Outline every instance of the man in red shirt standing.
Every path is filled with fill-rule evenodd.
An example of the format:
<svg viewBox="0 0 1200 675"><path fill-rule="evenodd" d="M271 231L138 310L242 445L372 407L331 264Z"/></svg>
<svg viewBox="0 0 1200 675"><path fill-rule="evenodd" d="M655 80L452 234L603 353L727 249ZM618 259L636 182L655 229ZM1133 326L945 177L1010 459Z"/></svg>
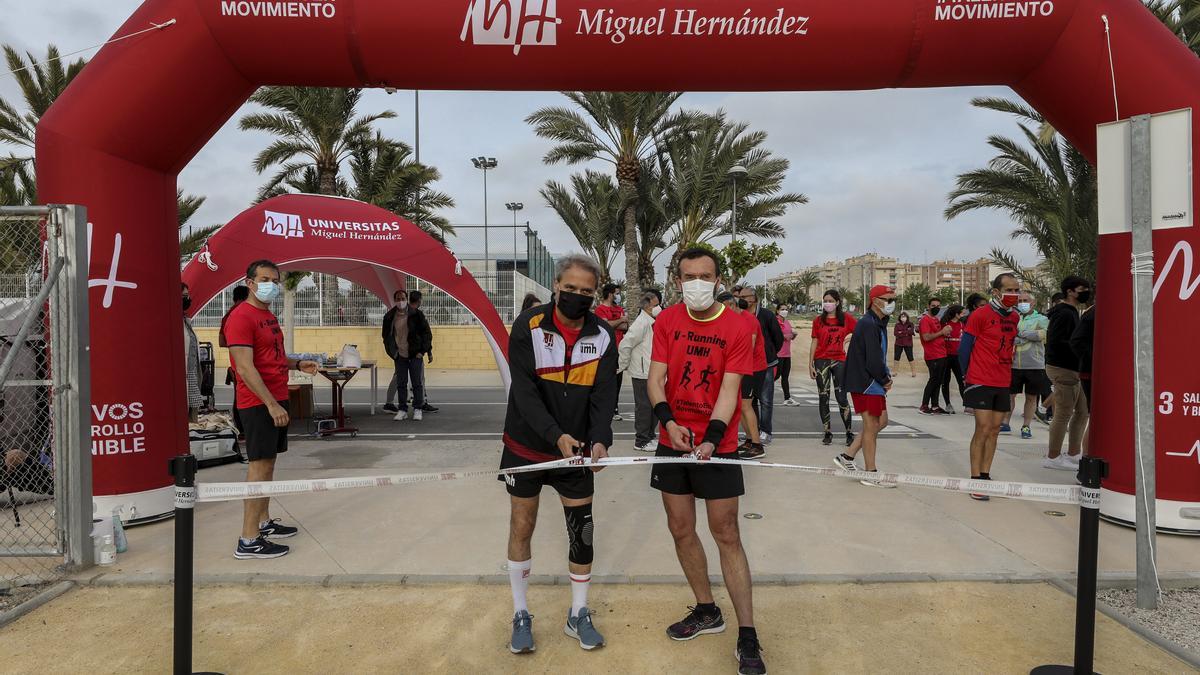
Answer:
<svg viewBox="0 0 1200 675"><path fill-rule="evenodd" d="M1019 301L1020 284L1014 275L1006 273L998 276L992 282L992 300L971 313L963 333L959 352L960 362L966 374L963 396L964 406L974 409L975 429L970 445L971 479L990 480L990 468L995 454L1000 427L1007 412L1011 410L1009 391L1012 379L1011 373L1019 316L1014 309ZM973 500L988 501L988 495L971 493Z"/></svg>
<svg viewBox="0 0 1200 675"><path fill-rule="evenodd" d="M620 286L611 282L602 286L600 302L596 306L594 312L599 319L606 321L616 334L616 344L618 348L630 326L630 322L621 303L623 299L620 293ZM623 381L623 373L616 373L616 389L619 394ZM622 421L623 419L616 404L614 404L613 421Z"/></svg>
<svg viewBox="0 0 1200 675"><path fill-rule="evenodd" d="M663 426L656 455L676 458L690 453L701 459L736 459L739 395L743 376L753 373L752 346L746 323L713 298L721 267L711 250L693 247L680 256L677 273L684 301L662 311L656 321L649 376L647 385L656 416ZM725 586L732 600L740 628L735 654L739 662L739 673L758 674L766 672L753 620L751 575L738 524L738 498L745 492L741 466L722 465L672 464L654 465L650 484L660 491L677 555L697 602L686 617L667 628L668 637L681 641L725 630L725 623L712 595L704 549L696 533L696 499L705 499L708 525L718 548Z"/></svg>
<svg viewBox="0 0 1200 675"><path fill-rule="evenodd" d="M291 368L310 374L317 373L318 364L314 361L289 359L285 352L282 330L269 305L281 292L279 268L269 260L258 260L248 267L245 282L251 293L246 301L234 307L225 321L224 334L228 344L230 358L237 375L236 403L243 426L248 461L247 481L272 481L277 454L287 450L288 412L288 373ZM234 554L237 559L276 558L287 554L290 548L268 540L295 536L297 528L284 525L269 517L269 498L244 499L243 530Z"/></svg>
<svg viewBox="0 0 1200 675"><path fill-rule="evenodd" d="M938 406L938 398L946 367L947 350L944 338L951 333L950 327L942 325L938 318L941 306L940 299L931 298L927 310L920 320L918 328L924 351L924 359L928 369L929 378L925 387L919 412L923 414L943 414L947 412Z"/></svg>

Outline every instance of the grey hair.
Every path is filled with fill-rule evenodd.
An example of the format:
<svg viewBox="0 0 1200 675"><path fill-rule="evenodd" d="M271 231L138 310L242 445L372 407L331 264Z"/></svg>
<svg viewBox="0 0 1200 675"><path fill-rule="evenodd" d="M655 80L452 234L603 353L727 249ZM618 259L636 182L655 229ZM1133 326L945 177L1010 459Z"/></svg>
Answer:
<svg viewBox="0 0 1200 675"><path fill-rule="evenodd" d="M582 254L576 253L572 253L559 258L556 262L555 269L555 282L560 281L566 271L573 267L578 267L588 272L592 273L598 285L601 278L601 270L599 265L592 257Z"/></svg>

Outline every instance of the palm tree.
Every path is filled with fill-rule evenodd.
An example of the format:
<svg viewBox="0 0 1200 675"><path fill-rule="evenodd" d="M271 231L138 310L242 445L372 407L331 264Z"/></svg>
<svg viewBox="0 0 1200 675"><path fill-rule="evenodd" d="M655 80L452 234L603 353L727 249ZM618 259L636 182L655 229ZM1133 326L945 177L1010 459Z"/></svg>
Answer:
<svg viewBox="0 0 1200 675"><path fill-rule="evenodd" d="M197 253L212 234L219 230L222 225L212 225L189 231L184 235L184 228L191 218L207 199L203 196L185 195L183 189L177 189L177 219L180 236L180 257L187 257Z"/></svg>
<svg viewBox="0 0 1200 675"><path fill-rule="evenodd" d="M644 161L655 153L658 143L686 128L695 115L687 112L671 113L671 107L682 94L669 92L562 92L576 108L550 107L539 109L526 118L538 135L558 143L543 158L546 164L564 163L575 164L595 160L606 161L614 165L621 203L630 204L637 202L637 188ZM623 248L625 255L626 306L631 312L640 297L641 279L654 276L639 270L637 209L626 209L623 214Z"/></svg>
<svg viewBox="0 0 1200 675"><path fill-rule="evenodd" d="M1146 2L1148 9L1153 13L1195 53L1200 57L1200 0L1150 0Z"/></svg>
<svg viewBox="0 0 1200 675"><path fill-rule="evenodd" d="M7 101L0 99L0 143L25 149L26 154L18 156L10 151L8 157L0 158L0 205L29 205L37 202L33 168L36 128L40 118L83 68L86 63L82 58L66 64L61 59L57 46L48 45L46 59L39 60L30 52L24 57L11 46L4 44L3 49L7 66L16 80L27 108L23 113Z"/></svg>
<svg viewBox="0 0 1200 675"><path fill-rule="evenodd" d="M584 173L572 175L570 188L555 181L548 181L540 193L547 204L553 209L575 237L583 251L596 259L602 271L601 284L611 281L611 266L620 248L623 235L622 213L618 189L609 175L587 169Z"/></svg>
<svg viewBox="0 0 1200 675"><path fill-rule="evenodd" d="M1018 226L1010 236L1030 240L1043 258L1052 277L1060 279L1072 273L1093 279L1096 270L1098 218L1096 173L1089 161L1072 145L1052 132L1045 133L1046 123L1041 114L1021 102L1000 98L975 98L971 103L977 107L1009 113L1038 127L1042 134L1019 122L1024 142L997 135L990 136L988 143L999 152L986 167L958 175L956 189L949 194L949 203L944 213L947 220L976 209L995 209L1006 211ZM1037 275L1017 264L1010 253L997 247L990 252L994 262L1011 269L1025 282L1033 286L1039 282Z"/></svg>
<svg viewBox="0 0 1200 675"><path fill-rule="evenodd" d="M249 99L269 111L247 114L239 123L240 129L270 132L278 137L257 155L253 165L259 174L272 167L280 167L260 192L260 200L278 191L282 186L303 181L318 194L336 196L345 194L345 185L340 175L342 164L352 158L355 151L376 142L372 127L375 122L397 116L391 111L359 116L356 109L361 97L361 89L275 86L261 88ZM326 323L333 323L336 304L332 299L340 296L336 276L322 275L322 295L331 300L321 308Z"/></svg>
<svg viewBox="0 0 1200 675"><path fill-rule="evenodd" d="M349 164L354 187L350 193L355 199L378 206L404 217L443 242L446 235L454 234L454 229L447 218L438 214L438 210L454 207L454 199L445 193L432 190L427 187L442 177L436 168L412 161L412 149L405 143L385 138L377 131L372 141L353 147Z"/></svg>
<svg viewBox="0 0 1200 675"><path fill-rule="evenodd" d="M740 235L773 238L783 237L784 231L774 219L784 214L790 206L808 203L804 194L780 192L789 164L788 160L774 156L762 146L766 139L766 132L747 132L748 124L727 122L723 111L702 119L697 130L686 136L679 136L667 145L663 172L668 178L665 200L670 204L668 210L677 215L671 240L676 246L676 257L688 247L732 232L732 187L727 179L730 168L739 164L747 168L747 175L738 181L737 231ZM670 268L675 269L674 257Z"/></svg>
<svg viewBox="0 0 1200 675"><path fill-rule="evenodd" d="M819 284L821 279L819 274L810 270L800 274L795 283L803 290L804 297L811 297L811 288Z"/></svg>

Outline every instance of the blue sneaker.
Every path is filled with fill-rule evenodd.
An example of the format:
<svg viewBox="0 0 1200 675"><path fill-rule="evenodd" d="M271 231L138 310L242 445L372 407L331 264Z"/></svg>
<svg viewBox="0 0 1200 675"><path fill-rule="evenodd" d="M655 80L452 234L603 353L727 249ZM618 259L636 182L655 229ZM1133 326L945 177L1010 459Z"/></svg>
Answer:
<svg viewBox="0 0 1200 675"><path fill-rule="evenodd" d="M289 547L271 542L260 536L249 543L245 543L239 540L233 556L238 559L271 559L281 557L289 553Z"/></svg>
<svg viewBox="0 0 1200 675"><path fill-rule="evenodd" d="M1030 426L1024 425L1021 429L1021 439L1032 439L1032 434Z"/></svg>
<svg viewBox="0 0 1200 675"><path fill-rule="evenodd" d="M565 634L578 640L582 649L589 650L606 645L603 637L595 628L592 621L591 614L587 607L582 607L577 615L573 616L568 612L567 622L564 627Z"/></svg>
<svg viewBox="0 0 1200 675"><path fill-rule="evenodd" d="M527 611L523 610L516 613L512 621L513 627L509 648L513 654L531 653L536 650L532 633L532 616Z"/></svg>
<svg viewBox="0 0 1200 675"><path fill-rule="evenodd" d="M261 537L277 539L282 538L288 538L294 536L298 533L298 528L280 524L279 519L270 519L265 526L260 526L259 531Z"/></svg>
<svg viewBox="0 0 1200 675"><path fill-rule="evenodd" d="M1001 433L1010 433L1011 431L1011 426L1006 423L1001 425L1000 430Z"/></svg>

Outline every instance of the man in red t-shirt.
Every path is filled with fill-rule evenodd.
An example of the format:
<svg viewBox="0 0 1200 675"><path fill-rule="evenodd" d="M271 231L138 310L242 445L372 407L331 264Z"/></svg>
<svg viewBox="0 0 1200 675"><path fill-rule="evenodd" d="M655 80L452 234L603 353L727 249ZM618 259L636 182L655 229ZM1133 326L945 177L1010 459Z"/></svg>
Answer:
<svg viewBox="0 0 1200 675"><path fill-rule="evenodd" d="M960 361L966 374L963 395L963 406L974 409L975 429L970 445L971 478L990 481L990 468L995 454L999 431L1005 415L1012 408L1009 392L1015 341L1018 329L1019 315L1014 309L1019 300L1020 284L1014 275L1006 273L998 276L992 281L991 302L972 312L963 333L959 351ZM972 498L983 501L988 499L987 495L971 493Z"/></svg>
<svg viewBox="0 0 1200 675"><path fill-rule="evenodd" d="M678 457L692 452L700 459L736 457L739 393L743 377L753 372L753 349L747 325L713 297L721 266L710 249L694 248L682 252L676 271L684 301L661 311L656 321L648 382L649 395L662 428L657 456ZM677 554L697 603L685 618L667 628L669 638L687 641L702 634L723 632L725 623L712 595L705 552L696 532L696 499L706 499L707 520L720 555L725 586L731 597L740 627L736 652L742 672L766 672L753 621L751 577L738 526L738 499L745 491L740 465L659 464L653 467L650 484L660 491Z"/></svg>
<svg viewBox="0 0 1200 675"><path fill-rule="evenodd" d="M606 321L616 334L616 345L619 346L630 326L630 322L621 303L623 299L620 293L620 286L610 282L601 287L601 298L594 311L595 315L600 319ZM616 373L616 388L619 394L623 381L623 373ZM615 404L613 415L613 421L620 421L624 419L619 412L619 408Z"/></svg>
<svg viewBox="0 0 1200 675"><path fill-rule="evenodd" d="M247 269L246 284L250 291L248 299L233 308L225 321L223 332L228 345L231 363L237 373L236 400L245 435L248 464L247 481L272 481L276 455L287 450L288 410L288 369L297 369L310 374L317 373L318 364L312 361L291 359L285 354L282 330L269 305L281 292L279 267L267 260L258 260ZM292 537L298 532L297 528L284 525L269 517L269 498L243 499L244 513L242 534L234 554L237 559L276 558L289 553L289 547L273 543L270 539Z"/></svg>
<svg viewBox="0 0 1200 675"><path fill-rule="evenodd" d="M938 317L941 310L941 301L936 298L931 298L926 312L919 321L918 330L923 346L924 358L928 371L928 380L925 386L919 411L922 414L945 414L949 412L938 405L938 396L945 373L947 354L945 339L951 332L950 326L943 326Z"/></svg>

